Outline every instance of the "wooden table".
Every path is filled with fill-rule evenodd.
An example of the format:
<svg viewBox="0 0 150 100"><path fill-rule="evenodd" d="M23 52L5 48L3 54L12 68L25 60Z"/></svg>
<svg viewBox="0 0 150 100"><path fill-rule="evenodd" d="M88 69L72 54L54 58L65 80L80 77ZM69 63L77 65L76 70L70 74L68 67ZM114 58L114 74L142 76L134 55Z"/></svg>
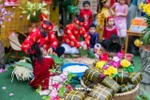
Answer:
<svg viewBox="0 0 150 100"><path fill-rule="evenodd" d="M127 31L126 40L125 49L125 53L127 53L128 48L129 36L139 36L140 37L144 36L144 33L133 32Z"/></svg>

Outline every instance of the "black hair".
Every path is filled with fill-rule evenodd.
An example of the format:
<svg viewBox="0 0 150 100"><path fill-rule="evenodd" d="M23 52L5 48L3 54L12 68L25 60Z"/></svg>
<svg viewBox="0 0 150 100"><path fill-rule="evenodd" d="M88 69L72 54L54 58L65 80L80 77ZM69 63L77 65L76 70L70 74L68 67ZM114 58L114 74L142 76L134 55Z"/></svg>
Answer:
<svg viewBox="0 0 150 100"><path fill-rule="evenodd" d="M92 24L90 24L89 28L91 28L91 27L96 29L96 25Z"/></svg>
<svg viewBox="0 0 150 100"><path fill-rule="evenodd" d="M112 34L109 39L111 41L109 42L114 42L115 40L115 43L119 43L120 45L120 40L119 36L115 35L117 34Z"/></svg>
<svg viewBox="0 0 150 100"><path fill-rule="evenodd" d="M51 26L52 24L52 23L46 20L44 20L43 23Z"/></svg>
<svg viewBox="0 0 150 100"><path fill-rule="evenodd" d="M107 0L103 2L101 2L101 0L100 1L98 5L98 10L96 11L101 12L102 9L104 4L108 1Z"/></svg>
<svg viewBox="0 0 150 100"><path fill-rule="evenodd" d="M77 20L81 22L84 22L84 19L81 17L77 17Z"/></svg>
<svg viewBox="0 0 150 100"><path fill-rule="evenodd" d="M88 1L84 1L83 3L83 7L86 3L87 4L90 6L90 2Z"/></svg>
<svg viewBox="0 0 150 100"><path fill-rule="evenodd" d="M104 40L101 42L101 46L107 51L108 46L109 44L109 40Z"/></svg>
<svg viewBox="0 0 150 100"><path fill-rule="evenodd" d="M113 43L109 44L107 51L110 52L117 53L121 51L121 45L118 43Z"/></svg>
<svg viewBox="0 0 150 100"><path fill-rule="evenodd" d="M37 59L40 63L43 59L43 55L40 49L40 43L36 43L32 45L31 49L28 50L29 56L32 62L33 67L34 65L34 60ZM32 52L32 53L31 54L31 52Z"/></svg>

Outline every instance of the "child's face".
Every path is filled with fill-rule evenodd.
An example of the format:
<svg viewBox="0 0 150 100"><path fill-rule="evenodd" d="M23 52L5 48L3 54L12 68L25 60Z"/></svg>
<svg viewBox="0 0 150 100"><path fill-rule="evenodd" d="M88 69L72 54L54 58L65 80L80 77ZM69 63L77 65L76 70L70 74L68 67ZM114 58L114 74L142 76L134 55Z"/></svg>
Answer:
<svg viewBox="0 0 150 100"><path fill-rule="evenodd" d="M85 4L84 7L85 10L89 10L90 9L90 5L89 4Z"/></svg>
<svg viewBox="0 0 150 100"><path fill-rule="evenodd" d="M92 34L94 34L96 31L95 27L90 27L89 32Z"/></svg>
<svg viewBox="0 0 150 100"><path fill-rule="evenodd" d="M43 56L46 56L48 54L44 47L40 47L41 53L42 51Z"/></svg>
<svg viewBox="0 0 150 100"><path fill-rule="evenodd" d="M108 21L108 25L110 26L114 26L114 19L112 18L111 17Z"/></svg>
<svg viewBox="0 0 150 100"><path fill-rule="evenodd" d="M113 57L117 56L117 53L109 52L108 55L108 60L111 61L113 60Z"/></svg>
<svg viewBox="0 0 150 100"><path fill-rule="evenodd" d="M108 2L105 2L103 5L104 7L109 8L110 6Z"/></svg>
<svg viewBox="0 0 150 100"><path fill-rule="evenodd" d="M125 4L126 0L119 0L120 4Z"/></svg>

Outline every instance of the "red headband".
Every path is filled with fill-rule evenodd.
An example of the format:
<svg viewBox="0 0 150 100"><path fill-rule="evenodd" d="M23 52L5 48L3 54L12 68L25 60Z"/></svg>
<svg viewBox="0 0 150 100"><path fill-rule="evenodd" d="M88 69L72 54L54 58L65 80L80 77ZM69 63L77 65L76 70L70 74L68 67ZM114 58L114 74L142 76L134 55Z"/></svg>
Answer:
<svg viewBox="0 0 150 100"><path fill-rule="evenodd" d="M109 16L109 18L108 16L106 20L108 23L109 19L114 18L113 16L112 16Z"/></svg>
<svg viewBox="0 0 150 100"><path fill-rule="evenodd" d="M48 30L52 30L54 25L53 24L49 25L45 24L43 20L41 25L42 27L43 28Z"/></svg>
<svg viewBox="0 0 150 100"><path fill-rule="evenodd" d="M78 21L76 17L74 21L74 22L79 25L82 26L83 26L83 22L80 22L79 19Z"/></svg>

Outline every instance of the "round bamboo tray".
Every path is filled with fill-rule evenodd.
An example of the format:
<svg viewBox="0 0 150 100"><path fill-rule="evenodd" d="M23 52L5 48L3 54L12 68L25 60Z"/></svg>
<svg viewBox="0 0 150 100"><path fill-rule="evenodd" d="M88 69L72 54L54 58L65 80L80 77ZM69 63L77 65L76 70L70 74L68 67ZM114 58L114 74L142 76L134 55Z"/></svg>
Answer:
<svg viewBox="0 0 150 100"><path fill-rule="evenodd" d="M133 90L126 92L123 93L119 93L115 94L113 99L111 100L135 100L136 97L138 92L139 87L139 83ZM81 85L84 87L86 87L86 86L83 81L82 79L81 81Z"/></svg>

